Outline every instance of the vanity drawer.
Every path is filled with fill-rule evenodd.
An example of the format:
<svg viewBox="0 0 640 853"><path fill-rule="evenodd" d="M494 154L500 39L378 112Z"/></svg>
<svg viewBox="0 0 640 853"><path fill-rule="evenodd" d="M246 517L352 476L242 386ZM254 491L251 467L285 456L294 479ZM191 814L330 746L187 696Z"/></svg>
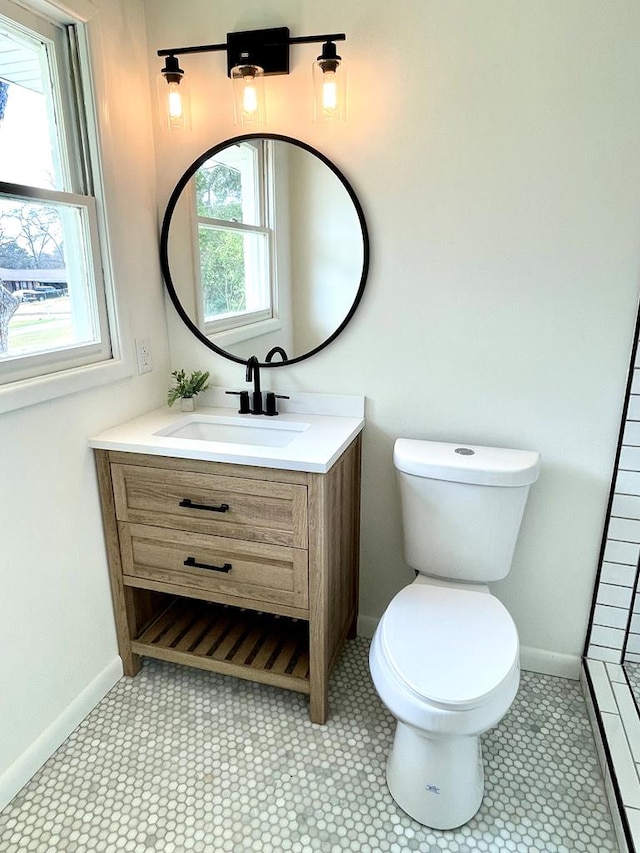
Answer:
<svg viewBox="0 0 640 853"><path fill-rule="evenodd" d="M297 548L306 548L308 544L307 521L307 486L275 482L130 465L112 464L112 475L117 519L121 521L158 526Z"/></svg>
<svg viewBox="0 0 640 853"><path fill-rule="evenodd" d="M179 594L188 595L198 591L204 597L209 594L232 603L237 600L270 603L304 609L308 607L308 558L305 550L199 534L144 525L120 523L119 528L123 571L125 584L163 590L163 583ZM185 588L181 593L177 588Z"/></svg>

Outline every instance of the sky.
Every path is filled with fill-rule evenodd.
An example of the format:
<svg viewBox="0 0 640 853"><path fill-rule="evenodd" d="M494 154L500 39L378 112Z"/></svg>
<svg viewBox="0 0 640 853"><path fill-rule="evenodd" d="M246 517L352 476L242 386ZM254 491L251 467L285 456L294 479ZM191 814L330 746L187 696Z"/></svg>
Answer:
<svg viewBox="0 0 640 853"><path fill-rule="evenodd" d="M54 189L52 182L53 168L48 120L44 95L14 84L10 84L4 118L0 124L0 181L4 181Z"/></svg>

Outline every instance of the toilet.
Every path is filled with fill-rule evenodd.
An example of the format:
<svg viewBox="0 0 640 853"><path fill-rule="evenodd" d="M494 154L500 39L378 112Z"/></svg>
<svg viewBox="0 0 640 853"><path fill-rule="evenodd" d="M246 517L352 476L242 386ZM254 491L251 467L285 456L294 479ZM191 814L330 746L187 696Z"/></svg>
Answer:
<svg viewBox="0 0 640 853"><path fill-rule="evenodd" d="M398 722L386 772L388 788L398 805L419 823L437 829L452 829L470 821L481 805L485 785L480 736L501 721L516 696L519 683L519 641L516 627L506 608L491 593L487 585L508 575L530 487L539 477L540 455L535 452L398 438L394 447L394 462L399 480L405 561L416 570L417 578L394 597L378 624L370 648L370 671L379 697Z"/></svg>

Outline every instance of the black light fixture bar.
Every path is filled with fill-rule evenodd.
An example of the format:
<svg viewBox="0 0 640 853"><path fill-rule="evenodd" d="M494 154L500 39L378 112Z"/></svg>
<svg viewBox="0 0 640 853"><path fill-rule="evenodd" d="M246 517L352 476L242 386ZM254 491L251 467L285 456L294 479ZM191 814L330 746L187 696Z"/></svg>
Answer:
<svg viewBox="0 0 640 853"><path fill-rule="evenodd" d="M263 68L265 75L289 74L289 45L300 44L343 41L347 39L345 33L334 33L295 37L291 37L287 27L228 33L226 43L157 50L158 57L172 57L189 54L227 51L227 72L231 77L231 69L237 65L249 62Z"/></svg>
<svg viewBox="0 0 640 853"><path fill-rule="evenodd" d="M176 48L168 49L161 49L157 51L157 55L161 57L181 55L219 51L227 50L227 46L226 42L221 44L217 44Z"/></svg>

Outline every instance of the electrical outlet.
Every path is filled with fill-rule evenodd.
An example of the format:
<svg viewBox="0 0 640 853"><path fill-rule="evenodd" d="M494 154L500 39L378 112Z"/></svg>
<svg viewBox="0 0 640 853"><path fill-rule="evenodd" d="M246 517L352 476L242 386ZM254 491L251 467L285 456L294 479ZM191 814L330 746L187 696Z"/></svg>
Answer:
<svg viewBox="0 0 640 853"><path fill-rule="evenodd" d="M139 375L153 371L153 364L149 339L136 339L135 343L136 345L137 366Z"/></svg>

